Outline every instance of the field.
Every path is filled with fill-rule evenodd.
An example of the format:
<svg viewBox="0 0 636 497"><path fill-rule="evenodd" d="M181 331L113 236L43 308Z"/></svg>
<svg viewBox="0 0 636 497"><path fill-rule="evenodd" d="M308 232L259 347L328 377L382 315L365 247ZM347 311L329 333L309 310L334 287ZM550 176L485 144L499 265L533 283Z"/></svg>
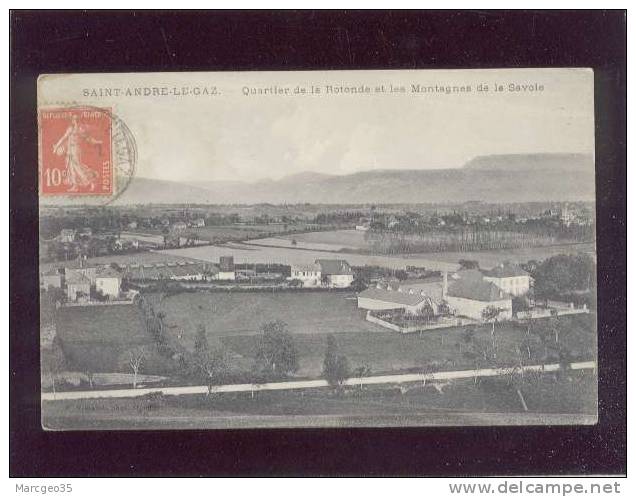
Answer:
<svg viewBox="0 0 636 497"><path fill-rule="evenodd" d="M431 387L416 387L404 394L392 386L347 391L339 396L327 389L278 392L260 392L253 398L246 394L225 394L208 398L198 395L149 399L108 399L44 402L42 406L43 425L50 429L170 429L280 427L414 426L511 425L534 424L590 424L596 422L597 377L589 373L571 373L561 376L547 375L536 382L530 382L522 388L529 412L523 411L515 391L501 381L484 381L475 386L471 380L452 383L443 388L442 393Z"/></svg>
<svg viewBox="0 0 636 497"><path fill-rule="evenodd" d="M334 230L332 231L314 232L286 235L279 236L254 240L246 243L259 245L306 249L336 251L343 249L355 250L368 248L368 245L364 238L364 232L353 230ZM292 246L292 240L297 243Z"/></svg>
<svg viewBox="0 0 636 497"><path fill-rule="evenodd" d="M476 364L463 356L460 346L465 328L433 330L420 334L401 335L364 321L364 312L357 309L355 300L346 299L347 294L323 292L297 293L185 293L164 298L158 308L166 314L165 321L173 336L183 331L180 345L192 350L197 326L205 325L210 343L221 343L234 354L240 367L248 370L257 353L259 328L264 322L280 319L287 323L293 335L299 355L299 377L318 377L321 373L327 336L335 333L341 354L346 355L352 368L368 365L374 373L395 372L435 365L441 369L472 369ZM560 340L576 358L589 359L596 357L596 328L593 314L563 317L569 331ZM523 339L525 328L511 323L499 323L496 330L499 359L505 365L517 360L517 347ZM481 326L476 333L477 338L487 340L490 336L490 326ZM538 356L541 348L536 337L530 351Z"/></svg>
<svg viewBox="0 0 636 497"><path fill-rule="evenodd" d="M351 241L347 237L358 237L349 230L342 230L281 237L260 239L245 243L230 243L220 246L208 246L166 250L161 253L215 262L223 255L233 255L236 263L259 263L310 264L320 258L332 257L345 259L353 266L375 265L395 269L403 269L409 265L423 267L433 270L453 271L458 268L457 262L462 259L477 260L482 267L490 268L504 261L521 263L530 260L542 260L554 255L564 253L595 252L595 245L590 243L511 249L469 252L447 252L400 255L381 255L337 252ZM298 241L295 247L291 245L291 238L300 240L301 235L311 241ZM348 232L338 243L339 233Z"/></svg>
<svg viewBox="0 0 636 497"><path fill-rule="evenodd" d="M433 330L419 334L403 335L383 330L378 327L375 332L361 333L336 333L336 338L340 353L346 356L352 369L363 366L370 367L373 374L402 372L410 370L417 370L431 366L444 370L474 369L477 365L473 360L466 358L462 353L468 348L463 342L464 327L442 330ZM571 332L560 341L571 351L573 358L589 360L596 358L596 339L595 326L589 315L581 315L568 318ZM299 355L299 368L298 375L304 377L316 377L321 375L327 339L327 334L296 334L294 339ZM517 359L517 347L523 339L525 330L510 323L502 323L497 326L496 335L498 351L498 363L502 365L516 364ZM258 345L257 337L252 335L225 336L220 340L230 350L244 358L255 358ZM534 358L528 362L539 363L539 358L544 353L536 337L530 347ZM478 329L475 335L478 339L490 340L490 326L483 326ZM553 362L558 360L555 355Z"/></svg>
<svg viewBox="0 0 636 497"><path fill-rule="evenodd" d="M166 367L165 360L157 353L150 336L146 331L140 311L133 305L117 305L115 306L97 306L63 307L58 310L57 321L57 333L61 340L69 370L82 372L89 371L96 373L129 372L126 367L121 367L122 355L136 347L144 347L147 352L144 371L150 374L160 374L169 372Z"/></svg>
<svg viewBox="0 0 636 497"><path fill-rule="evenodd" d="M189 349L192 345L197 326L201 324L205 326L210 340L223 336L256 334L263 323L278 319L285 321L288 325L291 332L298 335L338 332L371 332L381 329L364 320L364 312L357 309L353 294L322 292L239 292L185 293L162 298L159 309L166 314L165 321L169 329L184 331L182 342Z"/></svg>

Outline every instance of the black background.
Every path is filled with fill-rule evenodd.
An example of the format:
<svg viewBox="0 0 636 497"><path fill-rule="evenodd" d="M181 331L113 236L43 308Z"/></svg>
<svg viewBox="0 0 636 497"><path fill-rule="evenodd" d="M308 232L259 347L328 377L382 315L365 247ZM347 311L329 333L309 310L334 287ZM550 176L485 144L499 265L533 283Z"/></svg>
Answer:
<svg viewBox="0 0 636 497"><path fill-rule="evenodd" d="M10 153L10 394L10 472L12 476L379 475L527 475L626 474L626 13L622 11L290 11L156 12L13 11L11 15ZM599 425L582 427L512 427L397 429L305 429L283 430L120 432L46 432L41 429L39 413L39 380L36 79L40 73L160 71L380 69L526 67L568 67L592 67L595 71L595 90L599 324Z"/></svg>

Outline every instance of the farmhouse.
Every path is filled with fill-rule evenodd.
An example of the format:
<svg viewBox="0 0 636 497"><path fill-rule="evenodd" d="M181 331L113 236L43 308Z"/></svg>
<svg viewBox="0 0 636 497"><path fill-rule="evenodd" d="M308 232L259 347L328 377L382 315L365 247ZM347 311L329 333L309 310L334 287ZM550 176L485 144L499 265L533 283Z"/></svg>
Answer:
<svg viewBox="0 0 636 497"><path fill-rule="evenodd" d="M347 261L338 259L318 259L313 264L295 265L291 265L291 280L298 280L302 282L304 287L346 288L350 286L354 278L353 272Z"/></svg>
<svg viewBox="0 0 636 497"><path fill-rule="evenodd" d="M40 287L45 290L50 287L61 288L62 286L62 276L57 269L50 269L40 274Z"/></svg>
<svg viewBox="0 0 636 497"><path fill-rule="evenodd" d="M330 288L346 288L350 286L354 278L353 272L348 262L344 260L319 259L315 261L320 270L322 284L327 286Z"/></svg>
<svg viewBox="0 0 636 497"><path fill-rule="evenodd" d="M484 280L494 283L498 287L505 292L515 296L523 295L529 292L530 286L530 277L528 273L515 264L507 263L503 263L489 270L482 270Z"/></svg>
<svg viewBox="0 0 636 497"><path fill-rule="evenodd" d="M219 267L214 279L229 281L234 281L236 278L236 274L233 256L221 256L219 259Z"/></svg>
<svg viewBox="0 0 636 497"><path fill-rule="evenodd" d="M494 307L502 310L500 315L500 319L510 319L512 315L512 301L511 296L491 281L487 281L479 270L464 270L457 273L445 292L444 297L450 308L454 310L456 314L478 320L482 320L482 312L488 307Z"/></svg>
<svg viewBox="0 0 636 497"><path fill-rule="evenodd" d="M81 273L74 272L69 274L65 277L67 289L67 299L72 302L90 299L90 293L91 283L90 279Z"/></svg>
<svg viewBox="0 0 636 497"><path fill-rule="evenodd" d="M64 268L64 277L68 284L69 277L70 279L74 275L82 275L89 279L91 285L94 285L95 283L97 268L93 266L86 266L83 260L81 259L69 265Z"/></svg>
<svg viewBox="0 0 636 497"><path fill-rule="evenodd" d="M385 287L378 285L379 286L369 288L358 294L358 308L369 310L393 310L404 309L407 314L415 314L424 307L430 306L436 314L438 310L438 306L431 297L421 292L417 292L413 290L406 291L400 289L394 290L389 286Z"/></svg>
<svg viewBox="0 0 636 497"><path fill-rule="evenodd" d="M304 287L317 287L321 286L321 269L319 265L314 263L315 264L301 265L291 265L291 275L290 279L301 281Z"/></svg>
<svg viewBox="0 0 636 497"><path fill-rule="evenodd" d="M96 290L105 296L112 297L118 297L121 289L121 277L118 271L117 271L111 267L104 267L98 271L95 280Z"/></svg>
<svg viewBox="0 0 636 497"><path fill-rule="evenodd" d="M75 239L76 231L73 229L62 229L58 237L59 241L69 243L69 242L73 242Z"/></svg>

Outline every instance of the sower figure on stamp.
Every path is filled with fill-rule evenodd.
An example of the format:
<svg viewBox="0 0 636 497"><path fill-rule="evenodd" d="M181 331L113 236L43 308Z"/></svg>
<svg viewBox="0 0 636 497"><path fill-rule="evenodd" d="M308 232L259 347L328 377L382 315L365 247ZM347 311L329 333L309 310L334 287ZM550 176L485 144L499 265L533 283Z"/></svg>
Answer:
<svg viewBox="0 0 636 497"><path fill-rule="evenodd" d="M66 160L67 176L65 182L70 186L68 191L73 192L78 191L78 187L84 187L89 186L92 192L95 188L95 182L98 177L98 173L81 162L80 145L80 140L83 140L91 144L101 146L102 142L89 136L84 127L79 125L77 116L73 114L71 124L57 143L53 147L54 153L60 156L66 152ZM66 141L66 147L63 146Z"/></svg>

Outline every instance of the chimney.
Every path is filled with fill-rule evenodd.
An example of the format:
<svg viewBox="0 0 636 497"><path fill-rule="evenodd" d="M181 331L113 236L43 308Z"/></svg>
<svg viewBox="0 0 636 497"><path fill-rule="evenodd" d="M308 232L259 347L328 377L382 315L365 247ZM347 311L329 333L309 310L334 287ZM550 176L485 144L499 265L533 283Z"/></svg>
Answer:
<svg viewBox="0 0 636 497"><path fill-rule="evenodd" d="M442 294L442 298L445 298L447 294L448 286L448 273L447 271L443 271L443 281Z"/></svg>

